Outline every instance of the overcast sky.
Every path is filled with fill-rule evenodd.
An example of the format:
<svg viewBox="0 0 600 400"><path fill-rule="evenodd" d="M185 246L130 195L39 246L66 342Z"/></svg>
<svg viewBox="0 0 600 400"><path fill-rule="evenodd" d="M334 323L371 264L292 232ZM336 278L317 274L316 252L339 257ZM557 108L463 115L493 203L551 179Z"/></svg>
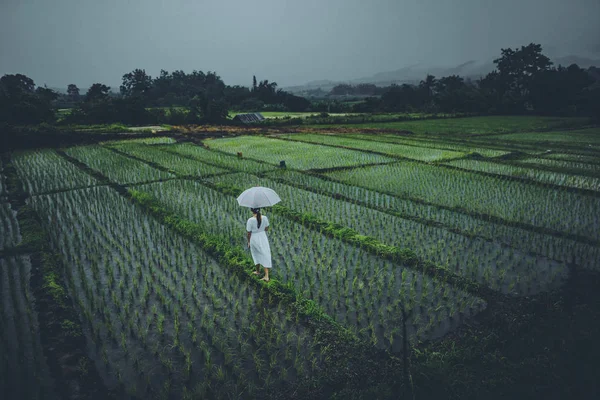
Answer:
<svg viewBox="0 0 600 400"><path fill-rule="evenodd" d="M0 74L21 73L28 75L39 85L64 87L71 82L85 88L96 82L104 83L118 90L122 75L136 68L141 68L154 77L162 70L215 71L229 84L251 85L252 75L286 86L319 79L343 80L362 77L419 63L429 66L452 66L471 60L489 61L500 55L500 48L513 48L533 42L543 44L546 53L589 55L600 55L600 0L245 0L0 0Z"/></svg>

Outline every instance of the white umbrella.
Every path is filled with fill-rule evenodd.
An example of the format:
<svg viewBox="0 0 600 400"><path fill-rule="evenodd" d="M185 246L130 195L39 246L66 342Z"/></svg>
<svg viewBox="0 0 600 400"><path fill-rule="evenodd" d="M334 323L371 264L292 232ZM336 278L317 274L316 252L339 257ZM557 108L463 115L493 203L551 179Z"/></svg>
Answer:
<svg viewBox="0 0 600 400"><path fill-rule="evenodd" d="M257 186L258 187L253 187L244 191L237 199L239 205L245 207L255 208L259 208L271 206L281 201L280 197L278 196L276 192L269 188Z"/></svg>

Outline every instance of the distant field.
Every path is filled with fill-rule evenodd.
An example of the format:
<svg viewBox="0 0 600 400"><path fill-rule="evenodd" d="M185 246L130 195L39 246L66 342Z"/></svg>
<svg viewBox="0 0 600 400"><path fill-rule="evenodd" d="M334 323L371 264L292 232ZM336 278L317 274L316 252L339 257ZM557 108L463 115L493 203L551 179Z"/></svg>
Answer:
<svg viewBox="0 0 600 400"><path fill-rule="evenodd" d="M253 136L242 136L231 138L212 140L207 142L210 148L233 154L240 152L243 156L273 164L278 165L281 160L285 160L288 168L303 170L332 168L346 166L355 166L367 164L391 162L396 160L388 157L352 150L325 147L312 144L269 139Z"/></svg>
<svg viewBox="0 0 600 400"><path fill-rule="evenodd" d="M279 118L287 118L285 117L294 118L305 118L311 116L316 116L320 115L320 112L285 112L263 111L255 111L260 113L266 118L272 119ZM336 116L357 115L361 114L345 113L329 113L329 116ZM249 112L239 112L229 112L230 119L239 114L244 114Z"/></svg>
<svg viewBox="0 0 600 400"><path fill-rule="evenodd" d="M501 156L509 153L511 151L505 150L500 150L491 148L479 147L468 144L456 144L439 141L430 140L421 137L414 139L409 137L392 134L353 134L345 136L353 137L365 140L377 141L386 143L397 144L404 144L413 146L434 148L447 150L451 150L463 152L473 152L478 153L486 157L492 157Z"/></svg>
<svg viewBox="0 0 600 400"><path fill-rule="evenodd" d="M337 135L329 135L307 134L299 135L285 135L284 137L292 140L299 141L336 146L341 146L354 149L372 151L388 155L424 161L438 161L460 157L465 155L465 153L455 151L447 150L387 143L371 140L366 135L358 138L349 137L345 137Z"/></svg>
<svg viewBox="0 0 600 400"><path fill-rule="evenodd" d="M516 132L528 132L545 129L575 128L587 125L589 120L585 118L571 118L524 116L486 116L480 117L437 119L431 119L415 121L409 121L355 124L340 124L312 125L316 128L345 127L356 129L356 128L364 128L406 130L417 134L446 135L458 135L473 136L489 134L500 134Z"/></svg>
<svg viewBox="0 0 600 400"><path fill-rule="evenodd" d="M560 130L549 132L518 133L505 135L493 136L486 138L491 140L496 139L511 142L521 142L529 144L569 144L586 145L598 149L600 148L600 128L594 128L575 130Z"/></svg>
<svg viewBox="0 0 600 400"><path fill-rule="evenodd" d="M360 113L325 113L330 117L355 117L351 120L358 123L361 120L370 121L367 123L387 122L395 120L418 119L430 118L435 114L417 113L384 113L380 114ZM321 112L283 112L261 111L254 111L259 112L267 119L284 118L304 118L312 116L316 117L320 117ZM231 118L238 114L248 113L246 112L236 112L229 112L230 119ZM440 117L451 117L456 116L453 114L436 114ZM335 124L335 126L343 126L343 124L341 125ZM325 126L320 124L317 126ZM351 125L354 126L355 122ZM359 121L354 120L359 119Z"/></svg>

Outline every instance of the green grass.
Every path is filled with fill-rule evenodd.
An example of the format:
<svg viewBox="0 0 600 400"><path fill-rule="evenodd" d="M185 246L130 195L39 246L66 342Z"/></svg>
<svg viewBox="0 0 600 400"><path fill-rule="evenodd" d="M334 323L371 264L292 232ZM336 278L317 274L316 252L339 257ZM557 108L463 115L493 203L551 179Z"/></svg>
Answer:
<svg viewBox="0 0 600 400"><path fill-rule="evenodd" d="M431 119L416 121L407 121L379 123L325 125L311 125L316 128L324 128L337 127L406 130L421 135L460 135L471 136L487 134L499 134L515 132L524 132L547 129L556 129L570 127L580 127L588 124L589 118L571 118L524 116L485 116L479 117L436 119Z"/></svg>

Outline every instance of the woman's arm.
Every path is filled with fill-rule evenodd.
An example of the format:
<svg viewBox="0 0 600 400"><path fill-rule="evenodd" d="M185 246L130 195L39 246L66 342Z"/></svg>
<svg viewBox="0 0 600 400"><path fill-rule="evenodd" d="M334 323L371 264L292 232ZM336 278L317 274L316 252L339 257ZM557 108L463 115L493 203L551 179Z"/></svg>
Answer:
<svg viewBox="0 0 600 400"><path fill-rule="evenodd" d="M249 249L250 246L250 242L251 234L252 234L249 230L247 233L247 243Z"/></svg>
<svg viewBox="0 0 600 400"><path fill-rule="evenodd" d="M264 229L266 233L269 229L269 226L266 226L268 227L264 227L266 228Z"/></svg>

